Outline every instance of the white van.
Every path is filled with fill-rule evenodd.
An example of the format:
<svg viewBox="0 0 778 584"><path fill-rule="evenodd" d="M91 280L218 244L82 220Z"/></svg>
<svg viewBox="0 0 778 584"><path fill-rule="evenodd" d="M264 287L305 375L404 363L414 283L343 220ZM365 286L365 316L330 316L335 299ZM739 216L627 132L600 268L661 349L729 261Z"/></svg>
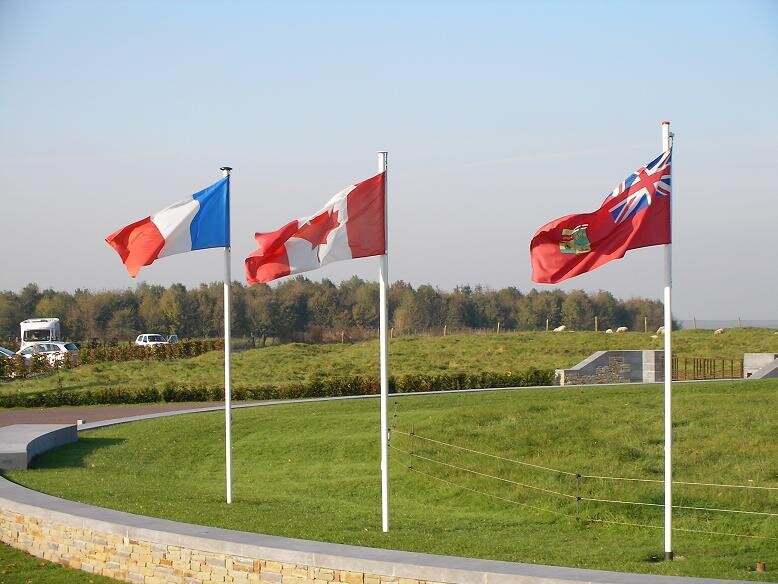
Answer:
<svg viewBox="0 0 778 584"><path fill-rule="evenodd" d="M61 341L60 322L59 318L35 318L25 320L20 323L21 333L21 343L20 350L37 343L52 341Z"/></svg>

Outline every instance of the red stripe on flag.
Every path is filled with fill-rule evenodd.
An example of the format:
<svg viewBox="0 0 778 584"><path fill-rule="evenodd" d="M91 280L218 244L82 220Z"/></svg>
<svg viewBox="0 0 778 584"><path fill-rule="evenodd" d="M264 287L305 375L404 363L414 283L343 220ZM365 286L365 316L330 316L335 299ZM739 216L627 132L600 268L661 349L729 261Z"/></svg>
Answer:
<svg viewBox="0 0 778 584"><path fill-rule="evenodd" d="M117 231L105 238L106 242L117 251L130 275L134 278L142 267L149 265L157 259L165 241L157 226L151 220L151 216L129 225Z"/></svg>
<svg viewBox="0 0 778 584"><path fill-rule="evenodd" d="M385 225L385 173L382 173L358 184L347 196L347 213L348 217L346 225L349 245L353 259L384 254L386 250Z"/></svg>

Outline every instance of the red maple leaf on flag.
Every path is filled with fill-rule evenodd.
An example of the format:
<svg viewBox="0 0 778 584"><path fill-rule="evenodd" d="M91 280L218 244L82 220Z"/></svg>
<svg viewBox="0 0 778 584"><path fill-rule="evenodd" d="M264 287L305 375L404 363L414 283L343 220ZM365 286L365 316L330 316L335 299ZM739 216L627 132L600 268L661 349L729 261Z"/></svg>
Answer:
<svg viewBox="0 0 778 584"><path fill-rule="evenodd" d="M328 210L312 219L300 226L295 236L296 237L307 240L311 243L312 248L327 242L327 238L330 232L337 228L340 224L338 220L338 211Z"/></svg>

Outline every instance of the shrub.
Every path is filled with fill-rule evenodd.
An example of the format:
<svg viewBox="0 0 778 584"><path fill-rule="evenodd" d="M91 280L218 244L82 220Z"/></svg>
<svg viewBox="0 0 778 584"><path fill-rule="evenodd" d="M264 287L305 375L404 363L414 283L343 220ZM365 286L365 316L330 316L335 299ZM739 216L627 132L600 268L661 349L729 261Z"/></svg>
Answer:
<svg viewBox="0 0 778 584"><path fill-rule="evenodd" d="M26 394L0 394L0 407L53 407L67 405L128 404L134 403L223 401L224 397L224 388L202 385L177 385L169 381L162 390L154 388L134 389L122 386L97 390L75 391L60 390ZM497 387L512 387L536 385L553 385L554 371L530 368L524 374L509 372L444 373L434 375L414 374L389 378L389 391L393 393L404 393ZM294 399L379 394L380 382L378 378L370 376L325 377L282 385L269 385L250 388L240 387L233 389L232 398L237 401L281 399Z"/></svg>

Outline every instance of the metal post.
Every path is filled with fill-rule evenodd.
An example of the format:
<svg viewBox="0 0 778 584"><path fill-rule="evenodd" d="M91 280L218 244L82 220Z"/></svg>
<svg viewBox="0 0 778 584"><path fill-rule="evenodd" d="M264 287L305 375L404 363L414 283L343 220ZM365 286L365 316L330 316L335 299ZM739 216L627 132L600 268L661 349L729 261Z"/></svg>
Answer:
<svg viewBox="0 0 778 584"><path fill-rule="evenodd" d="M389 501L388 466L388 343L387 335L388 317L387 301L388 293L388 230L387 209L388 187L388 152L382 151L378 153L378 171L386 173L385 177L384 206L384 223L385 253L379 257L380 333L380 421L381 443L381 483L382 529L384 533L389 531Z"/></svg>
<svg viewBox="0 0 778 584"><path fill-rule="evenodd" d="M225 268L224 283L224 329L225 375L225 425L226 447L226 503L231 504L232 500L231 477L231 332L230 325L231 269L230 265L231 255L231 249L228 245L224 250L224 264ZM226 166L221 168L224 177L229 177L232 168ZM229 200L229 186L228 188L228 202Z"/></svg>
<svg viewBox="0 0 778 584"><path fill-rule="evenodd" d="M672 243L664 245L664 273L665 277L664 294L664 355L665 359L664 400L664 550L665 560L673 560L672 541L672 351L671 342L672 322L671 301L672 279ZM663 151L668 151L671 146L671 136L669 122L665 121L662 125L662 143ZM672 192L670 201L671 207L670 219L671 223L671 240L672 238L672 205L675 194Z"/></svg>

